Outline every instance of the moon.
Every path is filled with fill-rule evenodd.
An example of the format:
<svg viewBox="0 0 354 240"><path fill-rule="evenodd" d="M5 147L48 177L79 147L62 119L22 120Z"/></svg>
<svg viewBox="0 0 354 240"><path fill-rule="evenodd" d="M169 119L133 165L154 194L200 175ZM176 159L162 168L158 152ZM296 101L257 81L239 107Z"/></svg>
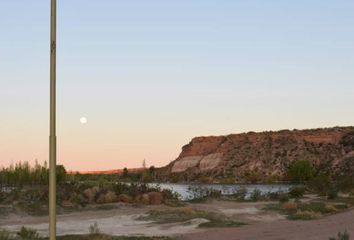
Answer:
<svg viewBox="0 0 354 240"><path fill-rule="evenodd" d="M81 125L82 124L86 124L87 122L87 118L85 117L81 117L80 120Z"/></svg>

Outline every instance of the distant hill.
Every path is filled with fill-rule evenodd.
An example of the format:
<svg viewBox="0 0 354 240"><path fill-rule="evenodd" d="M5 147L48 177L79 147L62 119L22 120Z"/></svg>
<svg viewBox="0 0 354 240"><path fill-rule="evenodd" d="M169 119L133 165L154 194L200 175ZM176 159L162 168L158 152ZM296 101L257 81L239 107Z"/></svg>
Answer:
<svg viewBox="0 0 354 240"><path fill-rule="evenodd" d="M95 171L68 171L68 174L81 174L98 175L108 175L117 174L121 174L123 173L123 169L113 169L113 170ZM144 170L144 168L130 168L129 167L128 172L133 173L143 172Z"/></svg>
<svg viewBox="0 0 354 240"><path fill-rule="evenodd" d="M347 174L353 174L354 170L354 127L336 127L330 128L303 130L285 130L274 132L273 131L256 133L252 132L222 136L196 137L188 144L184 146L178 158L165 167L159 169L158 176L161 181L192 182L252 182L263 181L284 180L287 170L292 163L298 160L306 160L310 161L317 173L321 172L334 177Z"/></svg>

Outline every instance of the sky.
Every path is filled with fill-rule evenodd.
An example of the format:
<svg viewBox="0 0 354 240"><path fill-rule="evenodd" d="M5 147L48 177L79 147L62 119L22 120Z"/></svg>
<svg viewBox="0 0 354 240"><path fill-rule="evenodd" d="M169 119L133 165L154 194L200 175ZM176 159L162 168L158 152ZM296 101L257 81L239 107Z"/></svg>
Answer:
<svg viewBox="0 0 354 240"><path fill-rule="evenodd" d="M176 0L58 0L57 79L57 110L58 164L64 164L68 170L101 170L128 167L141 167L144 158L148 166L163 166L176 158L182 149L193 137L268 130L297 129L354 125L354 1L346 0ZM7 166L18 161L41 162L48 160L49 111L49 38L50 0L0 0L0 166ZM80 124L80 117L87 117L87 124Z"/></svg>

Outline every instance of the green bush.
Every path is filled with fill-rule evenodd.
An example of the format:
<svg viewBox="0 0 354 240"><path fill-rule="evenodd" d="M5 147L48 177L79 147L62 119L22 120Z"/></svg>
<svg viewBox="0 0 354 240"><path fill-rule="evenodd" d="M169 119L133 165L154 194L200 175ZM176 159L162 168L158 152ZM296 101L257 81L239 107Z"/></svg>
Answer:
<svg viewBox="0 0 354 240"><path fill-rule="evenodd" d="M296 187L292 187L289 192L289 196L292 198L299 198L303 197L304 194L306 189L304 188L306 187L302 187L298 186Z"/></svg>
<svg viewBox="0 0 354 240"><path fill-rule="evenodd" d="M323 196L327 195L331 186L330 180L328 176L324 174L319 174L311 180L308 184L309 188L316 193Z"/></svg>
<svg viewBox="0 0 354 240"><path fill-rule="evenodd" d="M290 180L294 182L298 182L302 183L310 180L313 176L313 168L309 161L304 160L302 161L297 161L291 165L289 169L287 174L289 179Z"/></svg>
<svg viewBox="0 0 354 240"><path fill-rule="evenodd" d="M0 240L14 240L14 238L12 234L6 230L0 230Z"/></svg>
<svg viewBox="0 0 354 240"><path fill-rule="evenodd" d="M284 203L289 201L289 195L285 193L283 193L279 195L279 202Z"/></svg>
<svg viewBox="0 0 354 240"><path fill-rule="evenodd" d="M285 192L279 191L275 192L271 192L267 193L266 198L269 200L274 201L278 201L282 203L289 201L289 194Z"/></svg>
<svg viewBox="0 0 354 240"><path fill-rule="evenodd" d="M25 240L39 240L40 238L38 232L36 230L27 228L26 227L22 227L18 233L17 232L17 236L21 237L20 238L20 239Z"/></svg>
<svg viewBox="0 0 354 240"><path fill-rule="evenodd" d="M327 194L327 198L331 200L336 199L338 197L338 193L336 188L334 188L336 187L332 185L329 189Z"/></svg>
<svg viewBox="0 0 354 240"><path fill-rule="evenodd" d="M337 185L339 190L343 192L350 192L354 190L354 176L343 176L338 179L338 183Z"/></svg>

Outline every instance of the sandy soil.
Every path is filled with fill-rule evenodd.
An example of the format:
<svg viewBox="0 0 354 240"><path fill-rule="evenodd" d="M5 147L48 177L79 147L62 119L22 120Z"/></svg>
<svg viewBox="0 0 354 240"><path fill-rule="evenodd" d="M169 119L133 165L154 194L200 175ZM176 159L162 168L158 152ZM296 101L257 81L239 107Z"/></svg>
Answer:
<svg viewBox="0 0 354 240"><path fill-rule="evenodd" d="M132 235L137 236L141 235L150 236L167 236L183 233L188 233L196 229L199 224L206 221L203 219L195 219L187 224L186 225L178 224L170 224L158 225L148 221L143 221L137 220L138 217L143 216L150 210L156 208L151 206L141 207L124 206L117 209L107 210L84 211L59 215L57 217L57 235L81 234L85 234L89 233L89 226L93 225L96 221L101 232L104 233L117 236L122 235L127 236ZM26 216L10 215L5 218L0 218L0 228L6 229L13 232L17 231L23 226L38 230L41 236L47 236L48 232L48 217L40 217ZM165 208L165 206L159 206L159 208Z"/></svg>
<svg viewBox="0 0 354 240"><path fill-rule="evenodd" d="M352 236L354 236L354 210L322 218L321 219L309 221L298 221L280 220L273 222L266 222L258 223L237 228L219 229L209 229L201 233L193 233L181 235L176 239L185 240L216 240L214 239L223 240L300 240L304 239L309 240L326 240L337 235L337 232L344 232L345 230Z"/></svg>
<svg viewBox="0 0 354 240"><path fill-rule="evenodd" d="M197 228L199 224L208 221L204 219L195 219L183 223L157 224L147 221L141 221L137 220L138 217L146 215L148 211L155 209L166 209L171 208L166 206L149 206L137 207L124 205L112 210L94 210L58 215L58 235L79 234L87 234L89 226L97 222L102 233L113 235L117 235L173 236L179 239L188 240L195 239L212 240L216 239L221 240L246 240L250 239L255 240L259 239L270 240L293 240L304 239L313 240L317 239L326 240L331 236L335 236L337 232L347 230L354 237L354 210L312 221L290 221L285 219L285 217L275 212L262 210L266 203L261 202L251 203L242 203L223 201L197 204L190 204L187 206L195 209L223 214L233 219L241 222L248 223L248 225L236 228L208 229ZM0 228L4 228L12 231L16 231L23 226L29 227L38 230L42 236L46 236L48 227L47 221L47 217L37 217L13 215L0 218Z"/></svg>

